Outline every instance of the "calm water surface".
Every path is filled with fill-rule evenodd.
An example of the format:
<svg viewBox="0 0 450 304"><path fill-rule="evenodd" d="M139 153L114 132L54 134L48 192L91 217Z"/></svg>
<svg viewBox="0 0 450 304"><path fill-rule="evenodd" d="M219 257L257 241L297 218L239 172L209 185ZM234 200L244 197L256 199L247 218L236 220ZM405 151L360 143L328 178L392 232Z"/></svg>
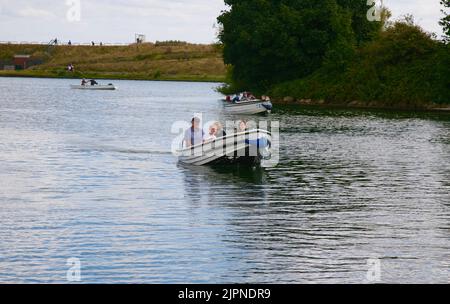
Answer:
<svg viewBox="0 0 450 304"><path fill-rule="evenodd" d="M416 283L450 283L450 115L304 109L280 107L268 119L281 122L281 159L278 167L262 170L187 168L179 165L170 151L172 141L171 126L174 121L190 119L194 113L203 112L206 119L224 119L214 84L198 83L114 81L121 88L115 92L90 92L69 90L70 80L27 79L0 78L0 283L65 283L68 258L81 259L82 283L367 283L368 259L381 259L381 282Z"/></svg>

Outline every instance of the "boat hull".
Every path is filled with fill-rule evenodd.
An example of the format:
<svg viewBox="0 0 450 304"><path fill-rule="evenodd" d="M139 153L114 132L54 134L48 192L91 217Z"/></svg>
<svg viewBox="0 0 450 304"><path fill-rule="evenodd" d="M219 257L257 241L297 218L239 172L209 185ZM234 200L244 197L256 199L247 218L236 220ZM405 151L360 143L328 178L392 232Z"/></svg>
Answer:
<svg viewBox="0 0 450 304"><path fill-rule="evenodd" d="M270 149L271 140L271 136L269 132L261 130L255 130L251 131L235 134L218 139L214 141L178 151L179 157L179 161L184 164L198 166L226 164L240 164L253 166L260 164L263 158L260 149Z"/></svg>
<svg viewBox="0 0 450 304"><path fill-rule="evenodd" d="M257 102L254 101L250 102L245 102L230 104L226 104L225 107L225 112L229 114L253 115L256 114L271 113L273 106L271 102L255 101Z"/></svg>
<svg viewBox="0 0 450 304"><path fill-rule="evenodd" d="M72 90L73 89L84 90L116 90L117 88L113 85L93 85L95 86L88 85L82 86L84 85L71 85Z"/></svg>

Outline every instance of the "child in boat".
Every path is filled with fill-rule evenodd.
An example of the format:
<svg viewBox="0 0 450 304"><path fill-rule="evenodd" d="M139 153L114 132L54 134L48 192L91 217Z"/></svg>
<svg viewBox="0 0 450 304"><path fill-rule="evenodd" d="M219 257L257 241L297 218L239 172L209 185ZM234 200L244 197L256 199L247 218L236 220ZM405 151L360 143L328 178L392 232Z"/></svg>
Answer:
<svg viewBox="0 0 450 304"><path fill-rule="evenodd" d="M217 128L216 124L212 124L209 129L209 133L206 139L205 138L205 142L211 142L216 140L217 138Z"/></svg>

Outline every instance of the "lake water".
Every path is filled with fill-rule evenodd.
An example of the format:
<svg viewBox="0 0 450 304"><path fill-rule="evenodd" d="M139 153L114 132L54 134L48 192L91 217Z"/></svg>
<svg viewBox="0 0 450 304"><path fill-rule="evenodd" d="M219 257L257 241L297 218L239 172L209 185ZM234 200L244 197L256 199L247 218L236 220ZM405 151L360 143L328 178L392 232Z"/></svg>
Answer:
<svg viewBox="0 0 450 304"><path fill-rule="evenodd" d="M173 122L190 119L194 113L204 112L205 119L224 119L214 83L114 81L120 90L113 92L93 92L70 90L71 80L0 78L0 283L66 283L71 257L81 262L81 283L366 283L380 280L387 283L450 283L450 115L307 109L278 106L272 116L258 118L281 122L280 161L278 167L265 169L207 168L187 168L179 165L169 150L175 135L170 133Z"/></svg>

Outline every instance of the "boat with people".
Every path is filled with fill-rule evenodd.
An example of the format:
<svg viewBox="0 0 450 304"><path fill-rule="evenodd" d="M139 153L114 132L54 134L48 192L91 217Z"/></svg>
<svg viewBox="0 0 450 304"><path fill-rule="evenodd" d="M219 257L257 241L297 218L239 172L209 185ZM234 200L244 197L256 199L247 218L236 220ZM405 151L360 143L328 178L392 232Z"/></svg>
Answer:
<svg viewBox="0 0 450 304"><path fill-rule="evenodd" d="M88 90L116 90L117 88L116 86L111 83L107 85L101 85L96 82L98 81L93 80L85 81L87 80L83 79L80 85L71 85L72 90L73 89Z"/></svg>
<svg viewBox="0 0 450 304"><path fill-rule="evenodd" d="M98 85L92 86L88 85L82 86L84 85L71 85L72 90L73 89L88 90L117 90L117 87L111 84L107 85Z"/></svg>
<svg viewBox="0 0 450 304"><path fill-rule="evenodd" d="M268 96L262 96L261 99L257 99L253 94L246 92L232 96L227 96L224 100L224 109L226 113L231 114L237 114L248 115L261 114L265 113L270 114L273 108L273 104Z"/></svg>
<svg viewBox="0 0 450 304"><path fill-rule="evenodd" d="M176 152L179 158L180 163L199 166L205 165L226 164L242 164L254 166L260 164L262 160L270 158L272 142L271 133L267 131L258 129L249 130L248 121L242 120L236 125L233 134L227 134L220 122L216 122L210 125L208 134L200 127L201 121L198 117L194 117L190 128L185 131L181 149Z"/></svg>
<svg viewBox="0 0 450 304"><path fill-rule="evenodd" d="M180 163L197 166L209 165L232 164L237 164L253 166L260 165L262 160L270 158L271 154L271 142L272 140L270 132L258 129L246 131L228 135L198 144L194 146L188 147L177 151Z"/></svg>

